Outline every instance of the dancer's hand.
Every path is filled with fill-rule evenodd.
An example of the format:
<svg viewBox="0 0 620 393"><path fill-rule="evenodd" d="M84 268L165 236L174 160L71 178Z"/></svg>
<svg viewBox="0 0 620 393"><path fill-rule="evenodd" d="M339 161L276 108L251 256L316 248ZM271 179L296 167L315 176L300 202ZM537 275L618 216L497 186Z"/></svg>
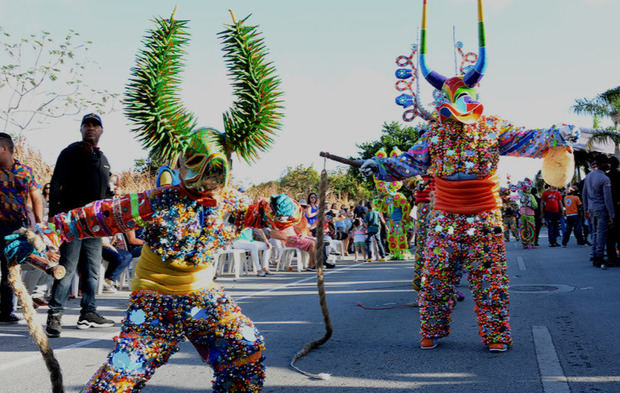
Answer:
<svg viewBox="0 0 620 393"><path fill-rule="evenodd" d="M60 258L60 254L58 252L52 251L47 251L45 254L47 258L50 262L58 262Z"/></svg>
<svg viewBox="0 0 620 393"><path fill-rule="evenodd" d="M377 162L376 161L372 159L367 159L369 160L365 160L361 167L359 169L361 173L368 177L369 177L373 176L379 172L379 166Z"/></svg>

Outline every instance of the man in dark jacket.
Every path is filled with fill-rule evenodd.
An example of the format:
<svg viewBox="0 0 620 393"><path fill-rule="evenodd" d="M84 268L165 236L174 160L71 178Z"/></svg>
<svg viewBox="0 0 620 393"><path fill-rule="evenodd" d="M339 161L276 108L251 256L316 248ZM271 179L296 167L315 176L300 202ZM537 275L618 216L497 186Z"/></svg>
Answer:
<svg viewBox="0 0 620 393"><path fill-rule="evenodd" d="M109 186L110 167L106 157L97 146L103 131L101 118L95 114L87 114L82 118L81 129L82 141L71 144L59 154L51 182L49 211L50 218L59 213L83 206L90 202L112 196ZM114 325L113 321L105 318L96 312L95 298L102 256L102 243L100 237L64 242L60 248L60 264L66 268L66 276L54 282L49 307L46 331L49 337L59 337L61 332L61 319L65 304L69 295L72 279L80 263L82 297L80 318L77 323L78 329L86 329L92 327L110 327Z"/></svg>
<svg viewBox="0 0 620 393"><path fill-rule="evenodd" d="M618 168L620 165L619 159L612 155L609 159L609 164L610 168L606 173L610 180L611 184L611 189L614 208L616 212L620 211L620 171ZM608 265L613 266L619 264L618 256L616 251L620 246L620 229L617 223L613 222L609 227L607 242Z"/></svg>

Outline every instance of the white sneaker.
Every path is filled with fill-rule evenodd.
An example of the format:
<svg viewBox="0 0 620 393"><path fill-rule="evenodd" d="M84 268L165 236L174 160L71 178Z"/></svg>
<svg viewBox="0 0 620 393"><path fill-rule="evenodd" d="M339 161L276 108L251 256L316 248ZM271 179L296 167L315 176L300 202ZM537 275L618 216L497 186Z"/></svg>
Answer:
<svg viewBox="0 0 620 393"><path fill-rule="evenodd" d="M103 292L106 293L116 293L117 291L114 281L113 281L109 279L104 279L103 286Z"/></svg>

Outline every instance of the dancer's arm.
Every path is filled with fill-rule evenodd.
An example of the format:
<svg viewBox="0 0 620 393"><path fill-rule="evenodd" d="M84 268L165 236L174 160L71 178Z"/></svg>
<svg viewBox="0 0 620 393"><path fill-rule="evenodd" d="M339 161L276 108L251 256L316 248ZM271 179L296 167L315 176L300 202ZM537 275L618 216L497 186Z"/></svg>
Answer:
<svg viewBox="0 0 620 393"><path fill-rule="evenodd" d="M423 174L430 165L430 159L427 136L423 136L407 151L395 157L380 158L376 157L365 162L360 170L367 175L374 174L375 178L379 180L384 180L389 182L401 180L414 176Z"/></svg>
<svg viewBox="0 0 620 393"><path fill-rule="evenodd" d="M521 127L517 127L508 122L489 117L485 126L489 127L489 133L496 129L499 133L499 147L501 155L536 158L543 158L549 149L557 147L569 146L577 139L578 131L574 126L553 126L549 128L537 129L528 129Z"/></svg>
<svg viewBox="0 0 620 393"><path fill-rule="evenodd" d="M92 202L80 208L73 209L68 212L55 215L52 220L55 226L55 232L59 234L63 241L70 241L74 239L79 239L111 236L117 233L123 233L146 225L153 213L153 209L151 205L151 198L161 190L157 189L152 191L124 195L119 198L101 200Z"/></svg>

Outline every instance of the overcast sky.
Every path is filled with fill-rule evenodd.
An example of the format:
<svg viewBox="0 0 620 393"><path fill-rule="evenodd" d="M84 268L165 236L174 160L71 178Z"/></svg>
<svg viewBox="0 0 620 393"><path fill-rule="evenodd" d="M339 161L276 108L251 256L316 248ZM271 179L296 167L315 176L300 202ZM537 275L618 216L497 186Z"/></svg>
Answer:
<svg viewBox="0 0 620 393"><path fill-rule="evenodd" d="M378 138L382 123L401 119L402 110L394 104L395 58L408 52L420 25L422 0L370 1L208 1L178 1L177 18L190 20L191 43L187 51L182 97L186 106L197 115L200 125L222 129L222 114L231 105L232 97L216 34L231 20L227 9L232 7L238 19L252 13L249 23L259 24L281 79L285 97L285 116L282 129L271 150L252 166L236 162L233 171L235 180L245 185L279 177L287 166L302 164L322 168L324 163L317 155L322 150L346 156L357 152L356 144ZM620 0L485 0L485 13L487 37L488 70L479 90L486 114L497 115L519 125L536 128L565 123L591 127L592 119L571 114L569 108L577 97L593 97L606 89L620 85L620 51L617 30ZM24 36L44 29L61 38L70 27L79 32L83 38L94 42L89 57L97 63L85 78L89 86L122 93L145 31L152 26L151 17L170 15L177 1L0 0L0 27L14 35ZM431 67L449 77L454 71L452 28L469 51L477 48L476 0L429 0L428 60ZM105 130L100 143L114 170L130 169L135 159L146 155L129 131L130 126L120 111L102 115ZM39 149L48 162L53 163L61 149L79 138L79 116L56 121L47 128L27 133L29 143ZM500 175L513 171L513 179L535 173L542 161L510 158L500 162ZM431 102L431 90L423 83L422 102ZM6 89L0 89L0 102L5 102ZM0 64L7 60L6 53L0 53ZM335 163L328 163L328 169L336 168Z"/></svg>

